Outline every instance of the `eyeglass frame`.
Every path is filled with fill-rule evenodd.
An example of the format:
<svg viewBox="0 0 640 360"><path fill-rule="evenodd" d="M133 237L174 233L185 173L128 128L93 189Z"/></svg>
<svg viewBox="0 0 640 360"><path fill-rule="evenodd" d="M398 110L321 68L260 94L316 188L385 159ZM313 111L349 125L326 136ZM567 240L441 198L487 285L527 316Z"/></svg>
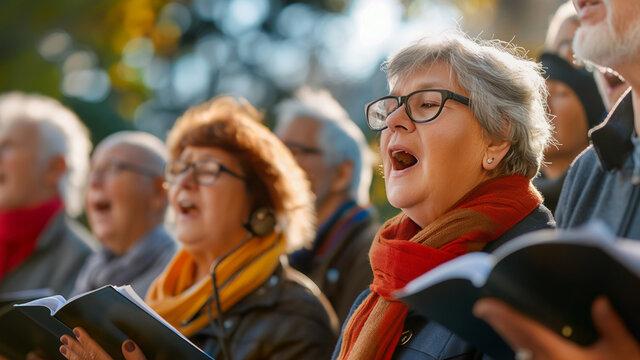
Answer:
<svg viewBox="0 0 640 360"><path fill-rule="evenodd" d="M390 115L403 105L405 105L405 112L411 121L415 123L426 123L435 120L441 113L447 100L451 99L469 107L472 101L467 97L445 89L421 89L402 96L397 96L389 95L381 97L368 103L365 107L365 116L368 127L374 131L381 131L389 127L387 125L379 129L372 128L369 119L369 108L379 101L390 99L395 99L398 103L397 107L387 115L387 119L385 119L385 125L389 115ZM436 114L432 118L425 120L415 120L412 115L407 103L408 98L420 92L436 92L440 93L442 97L442 101Z"/></svg>
<svg viewBox="0 0 640 360"><path fill-rule="evenodd" d="M89 169L89 177L97 176L102 179L108 174L116 174L120 172L126 171L134 173L139 175L146 176L151 178L158 177L162 177L162 175L155 172L143 166L138 165L130 163L126 161L116 160L112 161L109 161L105 167Z"/></svg>
<svg viewBox="0 0 640 360"><path fill-rule="evenodd" d="M195 181L198 185L205 186L212 186L222 173L226 173L240 180L245 181L247 178L239 174L230 169L217 160L210 158L199 161L190 161L188 162L179 160L168 163L165 169L165 179L170 185L179 182L178 177L186 175L191 169L193 173ZM197 166L198 163L214 163L218 165L219 169L217 173L213 174L213 180L210 182L204 183L198 180L199 178L199 172ZM174 175L169 172L172 163L179 163L177 162L186 163L187 166L179 173Z"/></svg>
<svg viewBox="0 0 640 360"><path fill-rule="evenodd" d="M285 146L289 149L294 156L299 155L323 155L323 150L319 148L315 147L308 146L297 142L284 142Z"/></svg>

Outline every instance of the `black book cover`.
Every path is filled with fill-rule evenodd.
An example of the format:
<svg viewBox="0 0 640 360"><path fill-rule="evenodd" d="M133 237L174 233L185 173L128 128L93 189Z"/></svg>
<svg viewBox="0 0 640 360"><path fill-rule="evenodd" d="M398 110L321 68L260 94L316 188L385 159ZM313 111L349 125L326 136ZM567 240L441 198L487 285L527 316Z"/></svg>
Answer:
<svg viewBox="0 0 640 360"><path fill-rule="evenodd" d="M203 352L162 319L141 300L130 287L120 287L107 286L73 298L68 301L59 296L40 299L24 304L15 305L7 318L0 317L0 328L19 328L25 330L11 331L12 335L11 339L2 338L1 342L6 346L23 348L25 342L31 345L37 342L37 348L45 351L47 356L52 357L58 354L59 338L64 333L70 334L72 328L83 327L99 345L115 359L122 359L121 344L127 339L131 339L137 343L149 359L212 359ZM50 352L51 343L55 343L55 353Z"/></svg>
<svg viewBox="0 0 640 360"><path fill-rule="evenodd" d="M591 318L591 306L596 297L603 295L609 299L633 335L640 341L640 243L632 240L615 240L599 225L591 225L585 228L572 231L545 230L525 235L506 244L492 254L480 253L468 254L443 265L418 278L396 294L413 309L427 318L443 325L485 353L497 359L513 359L514 353L492 328L472 314L473 304L482 297L494 297L503 300L530 317L540 322L560 335L581 345L591 345L599 338Z"/></svg>

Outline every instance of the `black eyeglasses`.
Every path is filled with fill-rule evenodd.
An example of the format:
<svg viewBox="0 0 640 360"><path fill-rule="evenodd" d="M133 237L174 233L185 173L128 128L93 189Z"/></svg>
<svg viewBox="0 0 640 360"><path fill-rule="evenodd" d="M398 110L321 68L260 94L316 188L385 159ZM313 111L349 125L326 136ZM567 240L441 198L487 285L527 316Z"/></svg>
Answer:
<svg viewBox="0 0 640 360"><path fill-rule="evenodd" d="M111 161L103 166L92 168L90 172L89 176L96 176L100 178L107 176L113 176L124 171L130 172L145 176L152 177L161 176L161 175L145 167L126 162L120 161Z"/></svg>
<svg viewBox="0 0 640 360"><path fill-rule="evenodd" d="M198 184L204 186L211 186L223 172L241 180L246 180L243 176L234 172L214 159L207 159L192 162L182 161L180 160L169 163L166 169L166 180L170 183L175 183L191 169L193 169L195 179Z"/></svg>
<svg viewBox="0 0 640 360"><path fill-rule="evenodd" d="M404 104L406 113L413 122L419 123L423 123L431 121L438 117L442 111L444 104L450 99L469 106L471 100L466 97L447 90L439 89L426 89L416 91L404 96L388 96L382 97L368 104L365 109L368 126L375 131L381 131L388 127L387 122L387 117Z"/></svg>
<svg viewBox="0 0 640 360"><path fill-rule="evenodd" d="M323 153L321 149L314 147L309 146L298 143L290 142L285 142L285 144L289 149L293 155L297 156L298 155L320 155Z"/></svg>

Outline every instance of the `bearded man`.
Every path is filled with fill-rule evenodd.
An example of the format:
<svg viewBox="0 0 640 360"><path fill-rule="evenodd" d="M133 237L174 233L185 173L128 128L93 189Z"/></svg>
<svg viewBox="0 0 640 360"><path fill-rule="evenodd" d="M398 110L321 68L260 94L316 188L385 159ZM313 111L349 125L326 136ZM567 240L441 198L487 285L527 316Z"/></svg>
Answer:
<svg viewBox="0 0 640 360"><path fill-rule="evenodd" d="M558 228L569 228L597 219L605 223L621 237L640 239L640 148L640 32L640 2L636 0L572 0L578 12L581 24L574 37L574 51L576 57L601 67L611 68L624 77L631 87L612 110L605 122L592 130L590 134L592 145L577 158L568 173L560 198L556 214ZM595 344L585 348L562 338L543 326L499 301L491 299L480 300L475 307L475 314L492 325L516 350L518 359L640 359L640 344L626 329L624 323L606 299L600 298L594 302L592 309L593 322L601 337Z"/></svg>

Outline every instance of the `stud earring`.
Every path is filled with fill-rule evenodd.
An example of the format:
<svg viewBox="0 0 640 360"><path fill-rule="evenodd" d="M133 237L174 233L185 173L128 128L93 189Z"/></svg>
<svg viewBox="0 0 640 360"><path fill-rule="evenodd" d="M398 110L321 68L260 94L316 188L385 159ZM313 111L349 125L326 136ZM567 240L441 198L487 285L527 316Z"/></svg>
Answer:
<svg viewBox="0 0 640 360"><path fill-rule="evenodd" d="M490 158L485 161L489 164L492 164L494 160L494 158Z"/></svg>

